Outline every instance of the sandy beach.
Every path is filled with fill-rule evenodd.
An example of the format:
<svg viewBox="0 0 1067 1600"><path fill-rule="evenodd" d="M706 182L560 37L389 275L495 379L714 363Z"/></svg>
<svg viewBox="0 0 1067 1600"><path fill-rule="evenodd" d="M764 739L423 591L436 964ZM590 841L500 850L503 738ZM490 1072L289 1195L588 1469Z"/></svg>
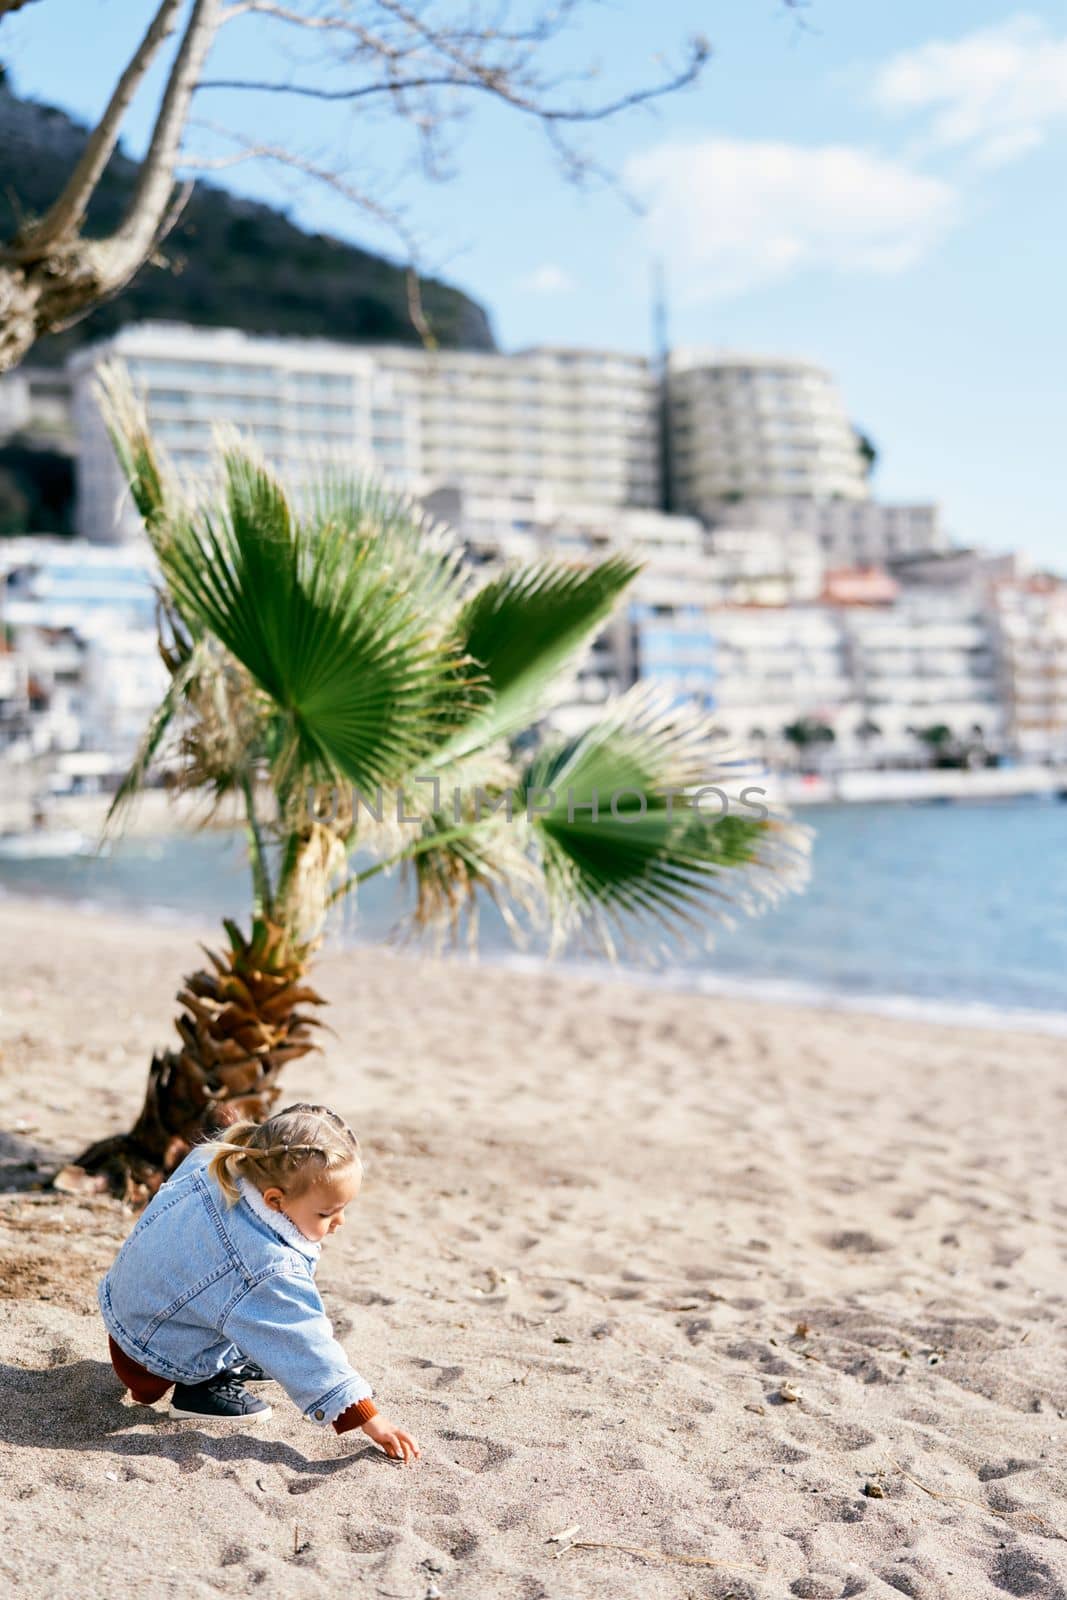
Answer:
<svg viewBox="0 0 1067 1600"><path fill-rule="evenodd" d="M368 1181L344 1231L325 1248L318 1279L336 1329L387 1415L417 1434L424 1457L415 1469L388 1462L361 1436L319 1432L274 1388L274 1416L258 1431L211 1431L124 1403L96 1308L95 1287L134 1218L117 1203L33 1190L88 1139L127 1126L138 1106L150 1050L167 1041L180 974L198 958L190 930L6 900L0 910L0 1497L0 1589L20 1597L383 1596L453 1600L704 1600L1067 1597L1065 1041L759 1005L569 975L519 974L375 952L327 951L316 972L337 1037L288 1072L286 1099L323 1098L353 1123L365 1147Z"/></svg>

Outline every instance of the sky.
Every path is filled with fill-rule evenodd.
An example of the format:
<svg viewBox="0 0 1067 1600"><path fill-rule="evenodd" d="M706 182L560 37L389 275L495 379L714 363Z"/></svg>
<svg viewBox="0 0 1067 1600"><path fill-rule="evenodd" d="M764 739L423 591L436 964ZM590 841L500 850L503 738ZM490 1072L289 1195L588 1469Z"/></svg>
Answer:
<svg viewBox="0 0 1067 1600"><path fill-rule="evenodd" d="M453 281L487 306L502 349L553 342L650 351L654 264L662 263L671 343L791 354L825 364L837 377L850 415L880 450L873 490L884 500L939 500L949 533L961 543L1026 551L1036 563L1067 569L1065 409L1067 244L1067 4L962 0L811 0L798 15L777 0L587 0L547 64L564 73L599 67L584 93L597 97L657 81L696 31L708 37L713 56L696 86L583 132L588 152L619 181L575 187L565 180L541 130L519 114L481 102L452 133L446 181L431 181L418 170L409 133L384 115L303 99L217 89L198 94L189 146L215 158L231 148L217 131L222 124L284 144L402 210L423 267ZM142 0L36 0L0 27L0 51L18 90L87 118L97 116L153 8ZM334 192L274 165L242 164L210 173L211 180L282 206L296 222L398 255L397 236ZM207 77L332 82L319 54L255 15L228 24L208 65ZM162 80L155 72L130 110L127 148L143 150Z"/></svg>

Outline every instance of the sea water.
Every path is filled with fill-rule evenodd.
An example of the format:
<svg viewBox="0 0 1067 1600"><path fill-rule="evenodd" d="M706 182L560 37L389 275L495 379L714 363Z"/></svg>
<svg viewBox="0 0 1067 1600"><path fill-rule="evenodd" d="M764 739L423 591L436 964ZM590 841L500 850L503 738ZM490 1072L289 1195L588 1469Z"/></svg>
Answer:
<svg viewBox="0 0 1067 1600"><path fill-rule="evenodd" d="M715 925L712 949L673 953L655 981L708 990L754 991L765 998L875 1007L885 1010L1067 1028L1067 806L1053 801L1022 800L944 805L856 805L804 809L799 818L815 830L810 886L754 920L741 918L732 930ZM87 903L205 925L227 914L246 921L251 893L241 836L207 833L120 841L107 856L0 862L0 894ZM411 887L398 875L377 877L361 889L357 908L346 911L336 937L355 941L378 941L403 924ZM503 924L490 907L482 918L481 953L490 960L542 960L536 941L517 959ZM559 957L561 964L590 960L586 954ZM17 916L17 902L9 900L0 915Z"/></svg>

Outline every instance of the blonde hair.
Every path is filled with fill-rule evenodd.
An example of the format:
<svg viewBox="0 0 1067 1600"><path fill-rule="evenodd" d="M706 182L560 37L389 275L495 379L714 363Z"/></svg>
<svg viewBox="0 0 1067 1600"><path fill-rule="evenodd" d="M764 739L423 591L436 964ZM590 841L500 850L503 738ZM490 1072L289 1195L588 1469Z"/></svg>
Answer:
<svg viewBox="0 0 1067 1600"><path fill-rule="evenodd" d="M338 1115L325 1106L299 1103L283 1109L260 1124L252 1121L237 1122L226 1129L226 1135L207 1141L200 1147L213 1153L207 1169L223 1191L228 1207L239 1200L238 1177L245 1177L261 1191L275 1185L296 1199L314 1183L354 1166L362 1177L363 1170L358 1140L350 1128Z"/></svg>

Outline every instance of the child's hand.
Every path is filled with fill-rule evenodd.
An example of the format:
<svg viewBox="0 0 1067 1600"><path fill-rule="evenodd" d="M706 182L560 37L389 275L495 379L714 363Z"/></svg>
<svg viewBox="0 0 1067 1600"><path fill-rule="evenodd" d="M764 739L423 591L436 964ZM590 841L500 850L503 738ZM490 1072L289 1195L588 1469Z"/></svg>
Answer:
<svg viewBox="0 0 1067 1600"><path fill-rule="evenodd" d="M416 1442L405 1430L395 1427L381 1415L377 1415L362 1426L362 1431L385 1451L387 1455L395 1459L401 1459L406 1462L419 1458L420 1452Z"/></svg>

